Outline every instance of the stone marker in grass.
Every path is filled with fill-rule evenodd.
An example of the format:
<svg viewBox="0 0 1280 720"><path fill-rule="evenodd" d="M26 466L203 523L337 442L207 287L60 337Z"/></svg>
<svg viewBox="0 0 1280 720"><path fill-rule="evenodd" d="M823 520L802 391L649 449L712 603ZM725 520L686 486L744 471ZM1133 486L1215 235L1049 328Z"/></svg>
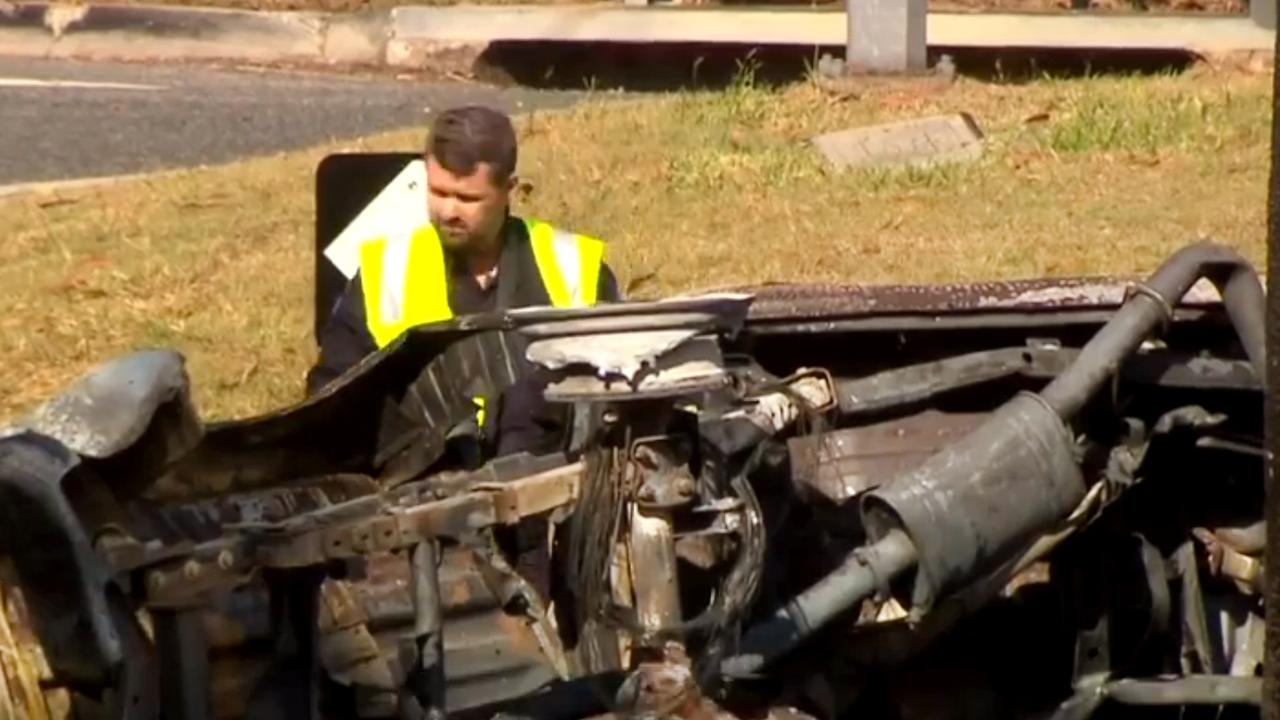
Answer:
<svg viewBox="0 0 1280 720"><path fill-rule="evenodd" d="M983 133L968 112L885 124L848 129L813 137L812 142L830 163L837 168L880 166L913 166L922 167L944 162L969 161L980 157L983 150Z"/></svg>

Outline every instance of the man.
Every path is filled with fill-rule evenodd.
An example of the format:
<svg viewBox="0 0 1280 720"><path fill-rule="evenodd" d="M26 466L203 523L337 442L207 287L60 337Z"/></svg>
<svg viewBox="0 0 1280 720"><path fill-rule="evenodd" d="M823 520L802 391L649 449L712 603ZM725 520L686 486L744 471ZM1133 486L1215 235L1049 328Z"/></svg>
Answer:
<svg viewBox="0 0 1280 720"><path fill-rule="evenodd" d="M321 335L320 359L308 375L308 392L312 394L369 354L389 344L409 328L465 314L528 306L582 307L620 299L615 277L603 261L604 244L596 239L567 232L540 221L520 219L510 213L511 194L516 184L517 142L510 118L497 111L477 105L448 110L436 118L426 146L428 225L406 229L400 237L375 238L363 245L359 270L340 299ZM490 455L555 450L564 430L565 412L542 401L540 384L532 380L512 386L497 404L484 399L479 421L498 436L485 441Z"/></svg>

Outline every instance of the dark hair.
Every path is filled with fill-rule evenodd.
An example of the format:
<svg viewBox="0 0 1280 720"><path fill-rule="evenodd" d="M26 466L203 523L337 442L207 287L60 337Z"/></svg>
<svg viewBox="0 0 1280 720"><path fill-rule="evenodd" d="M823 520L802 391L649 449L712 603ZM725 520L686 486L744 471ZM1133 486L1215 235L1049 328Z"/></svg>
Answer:
<svg viewBox="0 0 1280 720"><path fill-rule="evenodd" d="M514 174L517 158L517 143L513 126L509 117L500 111L485 106L472 105L449 109L437 116L430 131L425 154L451 173L470 176L481 163L489 164L495 183L504 182Z"/></svg>

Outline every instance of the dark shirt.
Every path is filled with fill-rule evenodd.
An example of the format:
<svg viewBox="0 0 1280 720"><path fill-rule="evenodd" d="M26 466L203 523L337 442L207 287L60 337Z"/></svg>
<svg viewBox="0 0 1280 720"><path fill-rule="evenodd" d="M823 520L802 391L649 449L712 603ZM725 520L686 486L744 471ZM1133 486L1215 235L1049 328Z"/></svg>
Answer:
<svg viewBox="0 0 1280 720"><path fill-rule="evenodd" d="M525 224L513 216L503 227L503 244L495 283L483 289L462 264L448 261L450 308L456 316L512 308L549 305L550 301L539 272ZM496 429L496 455L503 455L515 452L546 452L554 450L563 432L564 408L552 407L542 399L542 382L535 374L529 381L518 383L507 391L500 400L489 426ZM378 348L367 326L361 278L357 273L336 303L331 318L320 334L320 359L307 375L307 393L313 394ZM602 303L620 301L620 295L615 276L606 266L601 273L598 298Z"/></svg>

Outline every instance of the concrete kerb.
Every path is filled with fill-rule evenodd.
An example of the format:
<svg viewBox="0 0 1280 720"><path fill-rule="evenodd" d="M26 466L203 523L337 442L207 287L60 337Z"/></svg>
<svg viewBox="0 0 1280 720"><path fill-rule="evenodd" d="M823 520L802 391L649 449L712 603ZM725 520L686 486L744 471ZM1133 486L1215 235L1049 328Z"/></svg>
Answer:
<svg viewBox="0 0 1280 720"><path fill-rule="evenodd" d="M492 43L506 42L727 44L741 46L844 47L848 34L843 10L766 7L684 8L674 7L627 7L612 3L586 6L404 6L391 10L387 50L387 64L406 67L419 66L452 51L474 58ZM1086 51L1132 51L1185 52L1198 55L1272 51L1276 32L1260 26L1246 16L1136 15L996 12L968 13L928 12L923 27L899 28L880 23L875 30L884 32L877 47L875 37L862 39L873 55L892 56L859 64L866 69L893 70L923 67L925 46L991 51L1071 49Z"/></svg>
<svg viewBox="0 0 1280 720"><path fill-rule="evenodd" d="M332 15L318 12L266 12L202 8L102 5L63 5L51 3L10 3L0 0L0 54L24 56L133 60L183 59L324 64L383 65L389 16L386 12Z"/></svg>
<svg viewBox="0 0 1280 720"><path fill-rule="evenodd" d="M725 43L761 45L843 46L847 37L843 11L763 8L680 8L624 7L614 3L576 6L400 7L389 11L353 14L306 12L270 12L159 6L82 5L0 0L0 55L101 59L183 59L387 67L398 69L470 72L476 58L492 43L523 40L574 43ZM1220 18L991 13L929 13L927 20L927 44L941 47L1143 49L1173 49L1216 52L1272 49L1276 33L1243 16Z"/></svg>
<svg viewBox="0 0 1280 720"><path fill-rule="evenodd" d="M168 174L172 174L176 171L158 171L151 173L143 173L62 180L46 181L0 185L0 204L10 201L33 196L50 198L56 200L88 190L156 178Z"/></svg>
<svg viewBox="0 0 1280 720"><path fill-rule="evenodd" d="M399 23L388 10L345 13L251 11L213 8L136 5L78 5L0 0L0 55L110 60L213 60L335 66L357 66L469 73L475 60L488 45L488 41L424 38L412 31L399 33L406 39L395 41Z"/></svg>
<svg viewBox="0 0 1280 720"><path fill-rule="evenodd" d="M843 10L765 7L688 8L608 6L405 6L392 9L389 36L393 42L463 42L528 41L741 44L811 46L844 46L848 34ZM930 12L927 17L927 44L935 46L978 48L1053 48L1216 51L1270 49L1274 41L1275 32L1257 25L1246 16L1218 16L988 12Z"/></svg>

